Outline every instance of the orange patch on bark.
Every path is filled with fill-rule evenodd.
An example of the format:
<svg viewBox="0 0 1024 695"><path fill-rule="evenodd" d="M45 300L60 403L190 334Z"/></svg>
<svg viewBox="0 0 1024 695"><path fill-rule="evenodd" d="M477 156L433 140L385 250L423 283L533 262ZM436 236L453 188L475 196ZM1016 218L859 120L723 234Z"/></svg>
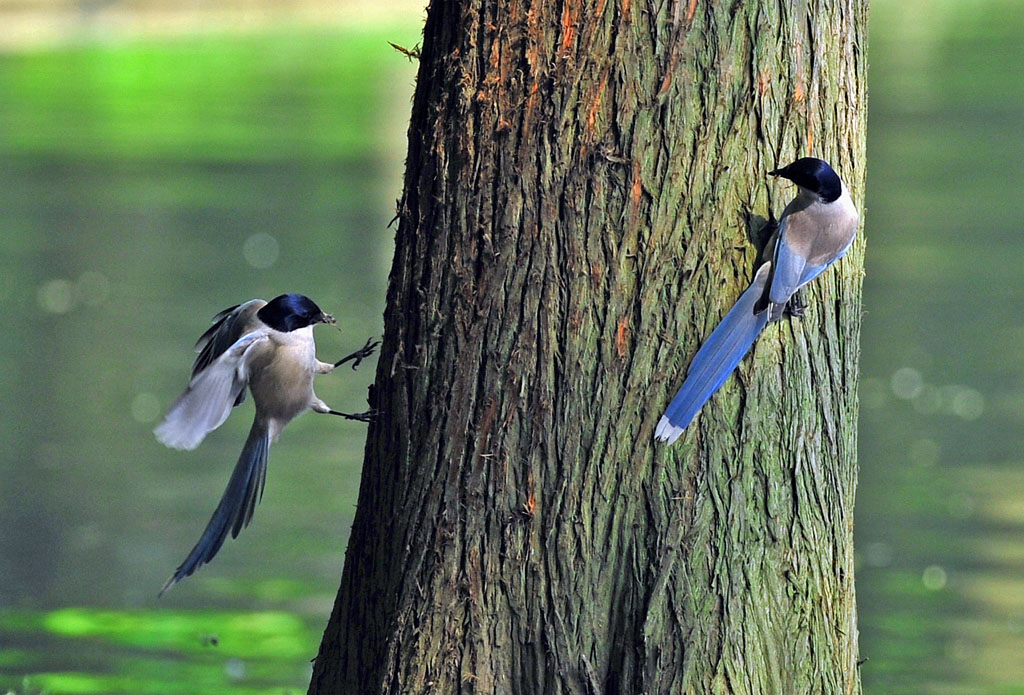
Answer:
<svg viewBox="0 0 1024 695"><path fill-rule="evenodd" d="M697 4L697 0L690 0L687 10L686 18L687 22L691 22L695 14Z"/></svg>
<svg viewBox="0 0 1024 695"><path fill-rule="evenodd" d="M527 60L532 70L536 70L538 53L539 53L539 43L541 36L536 8L532 5L527 14L527 36L529 39L529 44L526 52Z"/></svg>
<svg viewBox="0 0 1024 695"><path fill-rule="evenodd" d="M659 96L665 96L669 91L669 89L672 85L672 74L676 67L675 55L669 63L669 69L665 73L665 77L662 81L662 86L658 87L657 94Z"/></svg>
<svg viewBox="0 0 1024 695"><path fill-rule="evenodd" d="M573 41L575 33L575 19L572 13L572 3L567 1L563 9L561 23L563 34L563 39L561 45L560 52L563 53L567 52Z"/></svg>
<svg viewBox="0 0 1024 695"><path fill-rule="evenodd" d="M659 89L658 96L663 96L667 93L672 82L673 73L671 69L666 73L661 85Z"/></svg>
<svg viewBox="0 0 1024 695"><path fill-rule="evenodd" d="M627 353L628 327L628 319L624 317L618 324L616 335L615 344L617 353L620 359L624 359Z"/></svg>
<svg viewBox="0 0 1024 695"><path fill-rule="evenodd" d="M639 207L642 197L642 187L639 164L634 161L633 172L633 183L631 191L632 202L635 208Z"/></svg>
<svg viewBox="0 0 1024 695"><path fill-rule="evenodd" d="M586 132L590 135L594 134L597 111L601 103L608 80L608 73L606 69L604 73L595 98L589 110L586 125Z"/></svg>
<svg viewBox="0 0 1024 695"><path fill-rule="evenodd" d="M497 41L492 44L489 59L490 67L491 65L492 70L499 70L499 64L500 60L499 45Z"/></svg>
<svg viewBox="0 0 1024 695"><path fill-rule="evenodd" d="M759 95L763 97L767 93L770 82L770 75L766 72L760 72L758 78L758 87Z"/></svg>

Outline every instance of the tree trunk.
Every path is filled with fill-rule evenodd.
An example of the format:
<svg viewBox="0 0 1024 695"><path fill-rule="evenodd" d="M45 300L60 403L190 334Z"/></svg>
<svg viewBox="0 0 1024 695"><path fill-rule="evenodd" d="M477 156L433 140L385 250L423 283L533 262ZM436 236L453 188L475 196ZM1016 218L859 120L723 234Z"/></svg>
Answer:
<svg viewBox="0 0 1024 695"><path fill-rule="evenodd" d="M696 350L754 275L759 224L796 192L765 172L809 153L832 162L861 203L864 173L867 0L719 1L434 0L429 8L410 130L407 168L385 316L385 337L370 401L380 414L369 430L360 495L338 598L315 663L310 693L660 694L665 693L859 693L852 537L863 242L809 287L806 317L769 325L751 354L674 447L654 443L653 431Z"/></svg>

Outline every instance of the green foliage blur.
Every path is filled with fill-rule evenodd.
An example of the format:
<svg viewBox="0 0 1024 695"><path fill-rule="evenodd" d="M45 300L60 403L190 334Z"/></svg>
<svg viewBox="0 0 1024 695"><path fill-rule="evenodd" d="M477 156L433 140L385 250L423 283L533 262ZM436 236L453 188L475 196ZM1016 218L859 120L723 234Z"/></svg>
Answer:
<svg viewBox="0 0 1024 695"><path fill-rule="evenodd" d="M214 562L158 600L156 592L195 542L223 489L251 420L251 403L245 404L194 453L165 450L150 433L158 418L187 382L193 342L218 310L252 297L302 291L339 318L339 331L318 327L318 354L333 362L379 332L393 234L388 228L397 196L415 66L387 43L416 44L419 18L409 15L385 26L268 28L246 33L110 38L0 52L0 298L10 330L0 333L0 439L0 693L303 693L338 582L355 503L366 426L308 414L291 424L272 452L266 492L251 527L223 548ZM317 380L317 395L342 410L363 410L374 367L372 359L356 372L345 369Z"/></svg>

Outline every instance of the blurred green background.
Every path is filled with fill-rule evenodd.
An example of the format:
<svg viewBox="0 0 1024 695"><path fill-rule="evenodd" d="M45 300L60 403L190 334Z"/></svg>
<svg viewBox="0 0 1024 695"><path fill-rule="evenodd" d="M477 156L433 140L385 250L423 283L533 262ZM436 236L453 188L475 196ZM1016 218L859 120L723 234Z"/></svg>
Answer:
<svg viewBox="0 0 1024 695"><path fill-rule="evenodd" d="M342 568L342 542L354 513L364 426L309 414L291 424L274 451L265 498L242 542L227 542L216 562L158 601L155 592L192 546L216 502L249 425L247 412L232 418L194 453L170 451L156 443L149 430L184 385L192 343L214 312L248 297L303 291L337 316L344 332L317 328L320 358L337 359L379 332L393 233L387 227L398 195L414 67L386 41L411 47L419 42L420 3L263 4L241 0L218 9L161 10L162 3L27 1L0 5L0 301L8 327L0 340L0 689L20 693L303 693ZM864 692L895 694L1024 693L1024 343L1020 185L1024 172L1024 6L1015 0L876 0L872 2L868 200L860 476L856 523ZM373 364L319 378L318 395L338 409L362 410Z"/></svg>

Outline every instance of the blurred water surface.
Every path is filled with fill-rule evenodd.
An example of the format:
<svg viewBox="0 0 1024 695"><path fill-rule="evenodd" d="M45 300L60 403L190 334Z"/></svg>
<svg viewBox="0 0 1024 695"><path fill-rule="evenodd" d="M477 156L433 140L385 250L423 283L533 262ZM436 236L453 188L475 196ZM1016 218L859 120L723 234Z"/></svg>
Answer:
<svg viewBox="0 0 1024 695"><path fill-rule="evenodd" d="M272 452L266 494L251 527L225 545L215 562L158 601L155 592L193 544L219 497L249 426L250 403L194 452L171 452L155 442L149 430L186 381L193 341L216 311L249 297L301 290L338 316L343 332L317 327L320 356L335 360L378 332L393 233L386 228L398 190L414 67L385 43L416 44L417 18L393 27L103 42L0 54L0 300L7 327L0 339L0 686L21 693L301 693L340 577L343 545L355 506L363 426L309 414L292 423ZM895 694L1024 693L1024 331L1021 319L1024 215L1017 190L1024 175L1024 5L1011 1L875 0L872 4L869 158L860 479L856 524L864 692ZM362 410L373 365L318 378L318 395L341 410Z"/></svg>
<svg viewBox="0 0 1024 695"><path fill-rule="evenodd" d="M253 37L225 36L127 41L0 55L0 296L8 329L0 333L0 442L0 641L0 688L53 693L227 693L303 691L340 575L345 540L354 510L365 425L309 414L292 423L272 451L265 496L250 527L208 566L158 601L155 593L192 546L220 496L252 419L249 401L194 452L169 451L155 442L150 429L187 382L192 344L216 312L239 301L291 291L306 293L339 319L340 333L324 325L316 329L322 359L335 361L381 331L380 320L393 233L387 228L399 184L414 67L386 43L416 43L416 17L401 26L357 30L272 32ZM372 360L355 373L347 368L317 379L319 396L341 411L365 410Z"/></svg>
<svg viewBox="0 0 1024 695"><path fill-rule="evenodd" d="M1024 175L1024 2L876 1L872 3L867 224L868 242L861 394L860 479L856 517L861 646L864 692L917 694L1024 693L1024 351L1024 322L1018 309L1024 301L1024 210L1019 192Z"/></svg>

